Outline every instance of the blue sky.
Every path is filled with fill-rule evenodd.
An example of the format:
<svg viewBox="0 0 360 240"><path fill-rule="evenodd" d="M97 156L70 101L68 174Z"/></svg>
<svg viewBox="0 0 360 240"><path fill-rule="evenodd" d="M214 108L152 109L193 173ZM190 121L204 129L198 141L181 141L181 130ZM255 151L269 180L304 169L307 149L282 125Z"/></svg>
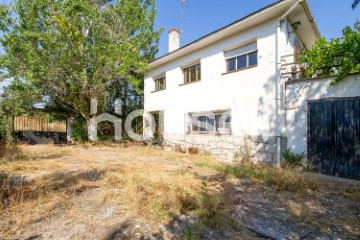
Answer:
<svg viewBox="0 0 360 240"><path fill-rule="evenodd" d="M181 46L189 43L207 34L239 19L261 8L276 2L276 0L224 0L220 1L210 0L187 0L187 6L183 10L183 36ZM351 5L354 0L308 0L309 4L314 16L321 34L328 39L340 37L342 33L342 29L346 26L353 26L357 18L360 18L360 5L357 9L352 10ZM164 30L160 42L160 50L157 56L161 56L167 53L168 49L168 43L167 34L168 30L174 27L180 29L180 0L156 0L158 14L155 27L163 26Z"/></svg>

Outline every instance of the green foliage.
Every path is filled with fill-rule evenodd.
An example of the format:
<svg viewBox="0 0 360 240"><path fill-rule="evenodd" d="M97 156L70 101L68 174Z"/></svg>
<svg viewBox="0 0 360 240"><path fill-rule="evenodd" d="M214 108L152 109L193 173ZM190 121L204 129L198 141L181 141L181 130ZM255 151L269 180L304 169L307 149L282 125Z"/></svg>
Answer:
<svg viewBox="0 0 360 240"><path fill-rule="evenodd" d="M91 99L96 99L100 110L104 110L109 100L109 86L116 82L131 85L135 92L141 95L143 81L142 77L149 69L148 62L153 59L158 49L158 42L162 28L154 31L153 27L156 14L155 4L154 0L118 0L114 1L94 0L15 0L11 6L1 6L0 11L0 28L2 32L0 39L4 52L0 59L1 76L6 79L20 79L39 90L42 96L48 96L56 107L63 109L72 116L81 116L85 119L91 118L89 106Z"/></svg>
<svg viewBox="0 0 360 240"><path fill-rule="evenodd" d="M79 117L75 119L73 124L72 126L73 130L71 135L72 139L73 139L78 142L86 142L88 138L87 133L87 124L84 118Z"/></svg>
<svg viewBox="0 0 360 240"><path fill-rule="evenodd" d="M11 113L11 115L20 115L27 114L34 109L34 104L42 100L39 90L32 85L27 82L18 79L14 79L4 90L4 91L1 95L1 110L5 113Z"/></svg>
<svg viewBox="0 0 360 240"><path fill-rule="evenodd" d="M286 163L292 166L299 165L304 158L305 154L305 152L303 152L300 154L293 153L290 149L287 149L282 155L283 159L287 162Z"/></svg>
<svg viewBox="0 0 360 240"><path fill-rule="evenodd" d="M193 229L189 224L187 224L184 229L183 232L183 236L182 236L184 240L193 240L197 239L196 236L196 234Z"/></svg>
<svg viewBox="0 0 360 240"><path fill-rule="evenodd" d="M321 76L326 76L337 75L331 82L331 86L342 80L349 74L360 72L360 33L347 26L343 31L343 36L339 39L334 39L328 42L324 37L317 40L311 49L303 51L299 59L300 63L304 63L305 67L305 71L304 76L310 78L314 75Z"/></svg>
<svg viewBox="0 0 360 240"><path fill-rule="evenodd" d="M353 5L352 3L352 8L355 9L360 2L360 0L354 0Z"/></svg>
<svg viewBox="0 0 360 240"><path fill-rule="evenodd" d="M41 101L41 96L39 90L35 88L32 84L18 79L14 79L4 90L5 91L1 94L0 107L0 134L3 135L5 141L10 143L13 139L12 133L13 117L15 115L29 115L30 112L34 111L34 103Z"/></svg>

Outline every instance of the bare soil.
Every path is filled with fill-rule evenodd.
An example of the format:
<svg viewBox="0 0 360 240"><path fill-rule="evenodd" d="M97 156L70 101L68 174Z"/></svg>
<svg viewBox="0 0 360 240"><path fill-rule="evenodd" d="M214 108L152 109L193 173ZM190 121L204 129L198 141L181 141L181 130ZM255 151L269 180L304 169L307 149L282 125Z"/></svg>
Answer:
<svg viewBox="0 0 360 240"><path fill-rule="evenodd" d="M166 152L159 148L127 145L108 144L99 146L87 145L66 146L40 145L18 147L16 157L0 161L0 185L2 189L0 211L0 239L105 239L273 239L360 239L360 191L357 182L337 181L332 178L319 178L311 174L299 174L317 183L316 189L302 189L298 191L288 191L278 187L271 186L257 179L226 177L210 166L217 161L210 156L200 155L189 155L171 152Z"/></svg>

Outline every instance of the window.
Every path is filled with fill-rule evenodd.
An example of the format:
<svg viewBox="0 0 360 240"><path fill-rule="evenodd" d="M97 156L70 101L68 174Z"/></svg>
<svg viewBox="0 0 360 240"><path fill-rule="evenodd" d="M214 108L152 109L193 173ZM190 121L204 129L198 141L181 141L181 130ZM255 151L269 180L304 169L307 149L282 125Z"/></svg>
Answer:
<svg viewBox="0 0 360 240"><path fill-rule="evenodd" d="M230 72L249 67L258 65L257 50L257 42L253 42L253 43L248 44L238 48L225 52L225 56L227 63L227 72Z"/></svg>
<svg viewBox="0 0 360 240"><path fill-rule="evenodd" d="M191 132L194 133L209 133L230 134L231 132L231 114L228 112L217 112L215 113L194 113L190 114L191 120Z"/></svg>
<svg viewBox="0 0 360 240"><path fill-rule="evenodd" d="M166 88L166 77L164 76L157 78L153 81L155 81L155 91L159 91L167 89Z"/></svg>
<svg viewBox="0 0 360 240"><path fill-rule="evenodd" d="M194 65L184 68L183 67L184 79L184 84L193 82L200 81L201 79L201 68L200 63Z"/></svg>

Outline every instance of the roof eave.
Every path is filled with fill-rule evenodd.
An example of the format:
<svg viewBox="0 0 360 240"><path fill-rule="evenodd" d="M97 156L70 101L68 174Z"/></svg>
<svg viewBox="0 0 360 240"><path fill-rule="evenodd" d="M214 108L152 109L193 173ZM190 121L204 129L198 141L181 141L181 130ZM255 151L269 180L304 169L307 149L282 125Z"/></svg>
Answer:
<svg viewBox="0 0 360 240"><path fill-rule="evenodd" d="M288 4L293 4L294 0L282 0L284 1L279 1L261 9L249 15L226 26L202 37L172 52L160 57L156 59L150 63L150 67L154 69L165 64L169 62L177 59L198 50L203 48L209 45L231 36L239 32L239 31L243 31L256 25L264 21L260 21L263 14L267 12L271 12L270 13L266 20L274 18L272 17L277 17L282 14L282 10L281 6ZM306 0L303 1L302 4L312 26L314 32L317 38L321 36L313 16ZM246 25L251 19L251 24Z"/></svg>

